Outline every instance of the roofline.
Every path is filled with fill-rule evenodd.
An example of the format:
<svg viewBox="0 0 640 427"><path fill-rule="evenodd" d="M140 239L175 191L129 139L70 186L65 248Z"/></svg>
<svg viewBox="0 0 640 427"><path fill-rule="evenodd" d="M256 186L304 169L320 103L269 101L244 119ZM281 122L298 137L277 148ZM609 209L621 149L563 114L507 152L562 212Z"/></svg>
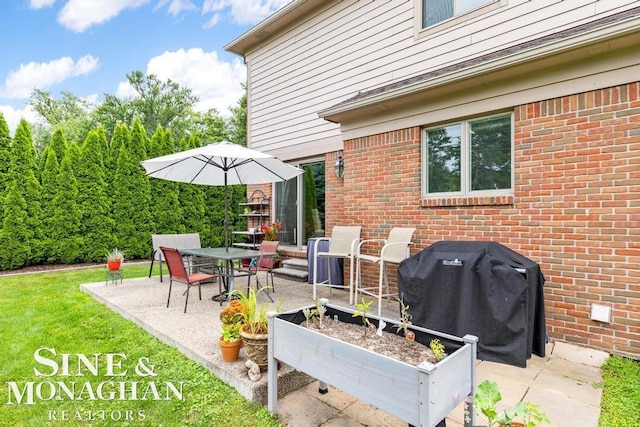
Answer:
<svg viewBox="0 0 640 427"><path fill-rule="evenodd" d="M486 60L478 63L476 58L469 60L471 64L467 67L462 63L446 67L359 93L349 99L318 112L319 117L332 122L340 123L340 115L375 104L387 102L400 97L452 84L462 80L480 76L496 70L503 69L564 52L578 49L585 46L610 39L630 34L637 33L640 26L640 13L635 13L630 18L617 21L610 25L604 25L563 38L538 45L528 48L516 49L512 47L504 49L505 55L497 55L500 51L488 54ZM421 76L427 76L433 72L433 77L420 79ZM447 72L448 67L452 70Z"/></svg>
<svg viewBox="0 0 640 427"><path fill-rule="evenodd" d="M244 57L248 51L257 45L263 42L292 23L307 15L310 11L324 5L333 3L321 0L292 0L292 1L223 47L225 50Z"/></svg>

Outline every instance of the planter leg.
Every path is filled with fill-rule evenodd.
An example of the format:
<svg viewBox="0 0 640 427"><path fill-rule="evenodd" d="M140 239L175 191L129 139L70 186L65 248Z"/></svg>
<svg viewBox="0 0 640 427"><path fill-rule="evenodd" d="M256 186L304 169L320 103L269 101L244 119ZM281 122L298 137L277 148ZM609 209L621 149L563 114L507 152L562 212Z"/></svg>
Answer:
<svg viewBox="0 0 640 427"><path fill-rule="evenodd" d="M321 381L319 381L319 388L318 392L321 394L327 394L328 392L328 388L327 384Z"/></svg>
<svg viewBox="0 0 640 427"><path fill-rule="evenodd" d="M273 345L274 325L274 317L278 313L274 312L267 313L269 319L268 326L268 368L267 377L268 381L267 388L267 406L270 413L275 415L277 412L278 388L278 372L277 361L274 356Z"/></svg>

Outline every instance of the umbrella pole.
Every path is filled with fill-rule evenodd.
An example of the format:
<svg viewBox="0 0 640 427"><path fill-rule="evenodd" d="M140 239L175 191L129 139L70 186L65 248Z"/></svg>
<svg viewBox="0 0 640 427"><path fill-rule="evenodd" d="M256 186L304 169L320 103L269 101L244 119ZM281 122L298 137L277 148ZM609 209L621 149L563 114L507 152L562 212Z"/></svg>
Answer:
<svg viewBox="0 0 640 427"><path fill-rule="evenodd" d="M227 176L227 172L225 169L224 173L224 177L225 199L225 217L223 225L224 225L225 233L225 248L228 253L229 246L228 237L228 228L229 224L228 217L228 193Z"/></svg>

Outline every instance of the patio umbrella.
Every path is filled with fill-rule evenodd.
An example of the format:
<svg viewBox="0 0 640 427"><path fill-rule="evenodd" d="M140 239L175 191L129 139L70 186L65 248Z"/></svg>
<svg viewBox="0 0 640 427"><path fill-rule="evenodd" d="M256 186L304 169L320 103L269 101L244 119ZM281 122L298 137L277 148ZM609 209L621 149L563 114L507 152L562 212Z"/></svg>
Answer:
<svg viewBox="0 0 640 427"><path fill-rule="evenodd" d="M284 181L294 178L303 173L303 170L285 163L271 155L228 142L225 141L147 160L141 162L146 171L148 176L171 181L182 182L202 185L225 186L225 217L224 221L225 235L225 249L229 248L228 235L228 185L241 184L260 184Z"/></svg>

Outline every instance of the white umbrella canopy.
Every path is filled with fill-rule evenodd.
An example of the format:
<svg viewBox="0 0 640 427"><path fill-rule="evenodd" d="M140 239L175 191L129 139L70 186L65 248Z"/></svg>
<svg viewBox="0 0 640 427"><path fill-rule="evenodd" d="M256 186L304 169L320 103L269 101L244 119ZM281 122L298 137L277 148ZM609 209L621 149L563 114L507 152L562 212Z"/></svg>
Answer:
<svg viewBox="0 0 640 427"><path fill-rule="evenodd" d="M228 201L227 186L235 184L259 184L285 181L296 177L305 171L285 163L271 155L247 148L227 141L223 141L184 151L147 160L141 162L148 176L165 180L203 185L218 186L225 186L225 246L228 250Z"/></svg>

